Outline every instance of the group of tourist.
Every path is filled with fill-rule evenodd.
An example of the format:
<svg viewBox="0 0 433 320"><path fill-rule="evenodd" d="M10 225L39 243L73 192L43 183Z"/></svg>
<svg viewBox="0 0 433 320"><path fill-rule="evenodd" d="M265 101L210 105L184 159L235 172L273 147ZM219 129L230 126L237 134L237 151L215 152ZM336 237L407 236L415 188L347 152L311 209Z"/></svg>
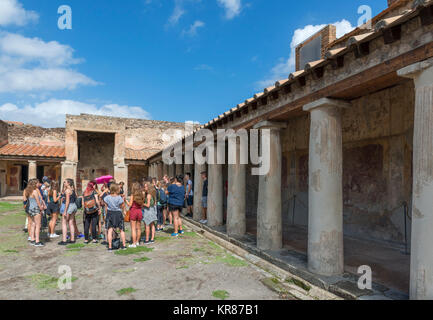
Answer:
<svg viewBox="0 0 433 320"><path fill-rule="evenodd" d="M100 243L106 245L109 251L116 249L126 249L125 222L129 222L131 229L131 238L129 247L134 248L142 244L146 245L155 243L155 233L163 231L168 221L168 226L173 226L174 230L171 236L176 237L183 232L181 213L183 209L187 209L186 217L192 217L193 211L193 183L189 172L185 176L179 175L171 178L166 175L159 181L155 178L143 178L141 182L136 182L132 184L129 197L124 191L124 182L118 183L113 179L105 183L98 185L96 181L90 181L81 195L78 196L73 179L65 179L61 191L57 182L46 177L41 180L31 179L28 183L23 193L23 202L25 211L27 215L25 231L28 232L28 242L35 247L44 247L40 239L41 227L45 218L47 222L48 237L52 239L60 237L55 231L57 221L61 216L62 240L58 244L62 246L76 243L76 238L84 238L84 243ZM206 215L207 201L207 173L202 171L203 187L202 205L203 215L202 223L207 223ZM76 221L77 213L80 207L83 211L83 218L84 234L80 233ZM114 239L121 242L119 248L113 248ZM142 224L144 224L144 236L142 237Z"/></svg>

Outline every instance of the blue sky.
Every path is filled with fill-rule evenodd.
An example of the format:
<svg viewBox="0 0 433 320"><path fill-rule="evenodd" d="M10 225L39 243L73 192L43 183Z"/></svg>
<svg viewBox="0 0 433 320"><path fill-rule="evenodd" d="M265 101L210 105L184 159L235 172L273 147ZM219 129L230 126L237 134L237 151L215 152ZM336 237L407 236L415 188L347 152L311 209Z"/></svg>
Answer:
<svg viewBox="0 0 433 320"><path fill-rule="evenodd" d="M64 113L83 112L181 122L192 120L204 123L248 98L269 84L287 76L293 67L290 57L293 45L307 37L321 25L338 22L339 33L343 34L357 25L359 5L370 5L374 15L387 7L387 0L311 0L307 1L275 0L133 0L123 1L93 0L0 0L0 118L47 126L64 126ZM72 30L60 30L57 25L59 5L69 5L72 10Z"/></svg>

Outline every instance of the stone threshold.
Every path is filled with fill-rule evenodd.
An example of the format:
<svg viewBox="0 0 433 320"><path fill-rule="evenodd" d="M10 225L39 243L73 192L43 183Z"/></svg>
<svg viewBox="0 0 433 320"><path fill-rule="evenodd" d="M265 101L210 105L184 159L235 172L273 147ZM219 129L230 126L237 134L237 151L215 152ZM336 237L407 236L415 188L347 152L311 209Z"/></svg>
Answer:
<svg viewBox="0 0 433 320"><path fill-rule="evenodd" d="M249 237L239 238L229 237L226 233L204 225L190 218L182 217L188 226L198 229L200 233L247 260L254 263L258 258L270 263L265 267L273 266L312 285L331 294L330 296L320 295L323 299L334 299L333 295L343 299L352 300L408 300L409 296L405 293L396 290L377 283L372 283L372 290L362 290L358 288L358 280L360 275L351 274L347 272L340 276L334 276L330 277L322 276L312 273L307 268L307 256L298 252L286 250L272 251L264 251L257 248L254 240L247 238Z"/></svg>

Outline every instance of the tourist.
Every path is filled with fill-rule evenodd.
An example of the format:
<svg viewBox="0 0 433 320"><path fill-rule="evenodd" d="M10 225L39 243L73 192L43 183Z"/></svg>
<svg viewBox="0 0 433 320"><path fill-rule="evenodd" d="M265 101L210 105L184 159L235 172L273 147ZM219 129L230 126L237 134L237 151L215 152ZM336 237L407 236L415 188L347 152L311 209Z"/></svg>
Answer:
<svg viewBox="0 0 433 320"><path fill-rule="evenodd" d="M170 235L173 237L177 237L179 234L183 234L182 221L180 215L182 211L184 203L185 197L185 188L183 184L184 179L183 175L177 175L174 181L174 184L168 185L167 192L169 196L168 202L169 206L169 210L172 212L173 216L174 228L174 232Z"/></svg>
<svg viewBox="0 0 433 320"><path fill-rule="evenodd" d="M42 198L37 188L38 182L37 180L31 180L28 184L25 191L25 200L28 201L28 210L30 238L30 244L37 247L43 247L44 245L40 240L41 218L41 214L45 209L42 202Z"/></svg>
<svg viewBox="0 0 433 320"><path fill-rule="evenodd" d="M193 183L191 179L191 175L190 173L186 173L185 178L186 186L186 190L185 197L187 204L187 212L186 217L188 217L192 218L193 216L193 194L194 196L193 187Z"/></svg>
<svg viewBox="0 0 433 320"><path fill-rule="evenodd" d="M28 241L30 242L31 240L30 231L32 227L31 225L31 221L32 221L29 217L29 213L28 211L30 202L29 201L26 195L26 189L24 189L23 194L23 204L26 215L25 227L23 231L27 233L28 233ZM27 184L27 185L31 183L36 183L36 179L30 179Z"/></svg>
<svg viewBox="0 0 433 320"><path fill-rule="evenodd" d="M130 200L127 203L130 208L129 210L130 214L129 215L130 219L131 231L132 243L128 246L131 248L135 248L140 245L141 229L141 222L143 218L143 214L142 211L144 203L144 197L143 190L139 183L134 183L132 187Z"/></svg>
<svg viewBox="0 0 433 320"><path fill-rule="evenodd" d="M208 190L208 185L207 172L201 172L201 176L203 180L202 199L202 220L200 220L200 223L205 224L207 224L207 210Z"/></svg>
<svg viewBox="0 0 433 320"><path fill-rule="evenodd" d="M47 195L47 202L48 200L47 208L47 216L48 214L51 218L51 219L48 226L48 232L49 238L56 238L60 236L56 234L55 229L58 217L60 210L60 206L59 201L61 198L60 194L58 190L58 182L54 181L51 181L49 189Z"/></svg>
<svg viewBox="0 0 433 320"><path fill-rule="evenodd" d="M167 212L167 200L166 189L166 185L164 181L159 181L157 187L158 187L158 191L159 198L158 196L157 211L158 223L156 231L158 232L164 230Z"/></svg>
<svg viewBox="0 0 433 320"><path fill-rule="evenodd" d="M64 193L61 206L60 213L62 216L62 240L58 245L64 245L71 244L75 243L75 224L75 215L77 211L76 201L77 197L75 190L74 181L68 178L64 182L63 186ZM70 236L70 240L67 242L67 231L69 225Z"/></svg>
<svg viewBox="0 0 433 320"><path fill-rule="evenodd" d="M89 230L91 225L92 231L92 239L94 244L98 243L97 228L98 220L100 212L100 204L97 193L95 189L96 182L90 181L87 186L83 194L82 201L83 212L84 218L84 233L85 239L84 243L87 244L89 243Z"/></svg>
<svg viewBox="0 0 433 320"><path fill-rule="evenodd" d="M111 182L110 187L110 195L105 196L103 200L107 206L107 214L106 219L107 221L106 226L108 230L108 251L112 251L114 249L112 247L113 233L116 229L120 229L121 240L122 242L121 249L126 249L125 231L124 224L123 209L124 211L125 204L123 199L120 195L120 186L114 182Z"/></svg>
<svg viewBox="0 0 433 320"><path fill-rule="evenodd" d="M144 190L145 194L145 198L143 216L143 220L145 224L145 239L144 243L145 245L154 243L155 233L155 223L157 222L156 195L156 190L154 185L150 182L145 184Z"/></svg>
<svg viewBox="0 0 433 320"><path fill-rule="evenodd" d="M104 241L100 243L103 245L107 245L109 243L106 241L108 237L107 218L106 220L107 212L107 206L105 202L104 201L105 197L109 195L109 189L107 183L104 183L101 188L101 190L99 193L100 209L101 213L100 216L103 217L99 219L99 224L100 238L104 238ZM102 223L104 226L104 234L102 234Z"/></svg>

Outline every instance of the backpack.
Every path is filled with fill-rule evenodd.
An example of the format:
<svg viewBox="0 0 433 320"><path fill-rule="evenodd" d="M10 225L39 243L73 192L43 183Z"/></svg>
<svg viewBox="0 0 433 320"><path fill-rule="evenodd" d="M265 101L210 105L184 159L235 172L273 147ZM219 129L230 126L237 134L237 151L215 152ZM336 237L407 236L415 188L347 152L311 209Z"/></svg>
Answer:
<svg viewBox="0 0 433 320"><path fill-rule="evenodd" d="M167 202L167 196L164 189L161 188L158 193L159 197L159 204L161 205L165 205Z"/></svg>
<svg viewBox="0 0 433 320"><path fill-rule="evenodd" d="M92 193L91 195L85 196L83 194L84 206L84 210L87 214L91 214L95 213L98 209L98 207L96 201L95 195Z"/></svg>
<svg viewBox="0 0 433 320"><path fill-rule="evenodd" d="M75 202L77 209L82 209L82 204L81 197L77 197L75 201Z"/></svg>
<svg viewBox="0 0 433 320"><path fill-rule="evenodd" d="M113 250L117 250L120 249L121 243L120 238L119 238L117 233L114 229L113 231L112 248Z"/></svg>

